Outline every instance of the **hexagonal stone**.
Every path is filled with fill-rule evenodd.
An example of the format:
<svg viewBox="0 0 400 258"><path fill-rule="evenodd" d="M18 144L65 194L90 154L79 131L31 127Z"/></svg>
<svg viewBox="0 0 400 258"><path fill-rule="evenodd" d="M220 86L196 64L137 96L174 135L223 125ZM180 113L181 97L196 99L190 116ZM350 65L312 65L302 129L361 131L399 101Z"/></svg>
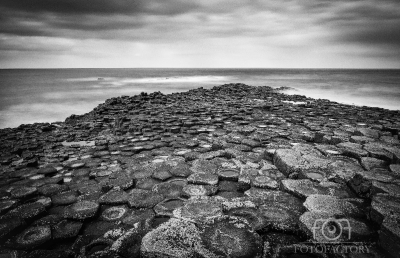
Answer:
<svg viewBox="0 0 400 258"><path fill-rule="evenodd" d="M42 214L46 211L45 207L42 203L34 202L30 203L21 205L14 209L9 211L6 215L3 216L8 217L18 217L24 219L33 219L38 216Z"/></svg>
<svg viewBox="0 0 400 258"><path fill-rule="evenodd" d="M188 221L176 219L170 219L170 220L162 224L158 227L145 235L142 240L140 251L141 257L145 258L164 257L176 258L185 257L194 257L199 254L202 257L213 257L211 252L210 252L204 248L200 234L200 230L192 223Z"/></svg>
<svg viewBox="0 0 400 258"><path fill-rule="evenodd" d="M400 219L398 218L389 217L384 220L380 230L379 233L379 242L381 247L394 257L398 256L400 252Z"/></svg>
<svg viewBox="0 0 400 258"><path fill-rule="evenodd" d="M65 185L53 184L48 184L41 186L38 190L39 193L45 196L51 196L62 192L67 190L68 188L69 187Z"/></svg>
<svg viewBox="0 0 400 258"><path fill-rule="evenodd" d="M386 217L400 217L400 197L390 196L392 195L378 193L377 195L373 196L371 205L370 216L371 220L379 224L381 224Z"/></svg>
<svg viewBox="0 0 400 258"><path fill-rule="evenodd" d="M116 205L120 204L124 204L128 202L129 195L124 191L120 189L112 189L105 194L100 197L99 199L99 203L101 204Z"/></svg>
<svg viewBox="0 0 400 258"><path fill-rule="evenodd" d="M77 195L76 191L67 191L59 194L55 195L51 197L52 203L55 205L67 205L72 204L78 201L78 193Z"/></svg>
<svg viewBox="0 0 400 258"><path fill-rule="evenodd" d="M28 197L33 195L38 192L36 187L27 187L25 186L23 187L14 188L11 192L11 197L19 199Z"/></svg>
<svg viewBox="0 0 400 258"><path fill-rule="evenodd" d="M156 185L160 183L160 181L153 178L142 178L144 179L139 179L136 183L136 184L135 188L140 189L146 190L150 190Z"/></svg>
<svg viewBox="0 0 400 258"><path fill-rule="evenodd" d="M180 207L184 205L184 201L186 200L179 198L169 198L171 199L167 199L157 204L153 209L157 216L170 216L174 215L172 213L175 209Z"/></svg>
<svg viewBox="0 0 400 258"><path fill-rule="evenodd" d="M390 166L390 170L396 177L400 177L400 164L391 164Z"/></svg>
<svg viewBox="0 0 400 258"><path fill-rule="evenodd" d="M187 179L189 183L205 185L217 185L218 183L218 176L214 174L195 173L193 174L191 174Z"/></svg>
<svg viewBox="0 0 400 258"><path fill-rule="evenodd" d="M298 211L293 211L293 210L278 203L268 203L270 204L259 205L259 211L260 215L264 218L265 222L263 226L263 230L266 231L270 230L283 232L290 233L290 232L294 233L298 233L299 229L298 221L299 215Z"/></svg>
<svg viewBox="0 0 400 258"><path fill-rule="evenodd" d="M347 187L342 185L331 182L327 182L319 183L306 179L292 180L294 179L288 179L286 180L282 180L281 184L283 189L284 190L300 198L306 198L313 194L319 194L336 196L340 198L347 198L351 197L347 188Z"/></svg>
<svg viewBox="0 0 400 258"><path fill-rule="evenodd" d="M13 218L3 219L4 218L0 219L0 240L4 240L8 238L9 236L13 235L18 232L21 228L25 226L26 224L23 219L17 218Z"/></svg>
<svg viewBox="0 0 400 258"><path fill-rule="evenodd" d="M376 232L362 221L349 217L344 217L336 218L327 213L313 212L305 212L300 218L300 225L304 233L305 233L315 241L324 243L331 242L335 243L339 242L372 241L376 238Z"/></svg>
<svg viewBox="0 0 400 258"><path fill-rule="evenodd" d="M18 201L12 200L3 200L5 201L0 201L0 215L5 212L14 207L17 202Z"/></svg>
<svg viewBox="0 0 400 258"><path fill-rule="evenodd" d="M269 189L278 189L279 185L277 181L267 176L257 176L252 179L252 185L255 187Z"/></svg>
<svg viewBox="0 0 400 258"><path fill-rule="evenodd" d="M116 224L115 222L105 221L99 221L95 220L85 224L83 228L82 234L87 236L91 236L95 238L103 237L105 233L111 230L126 230L127 226L122 224ZM110 241L111 245L112 241ZM103 247L104 249L104 244Z"/></svg>
<svg viewBox="0 0 400 258"><path fill-rule="evenodd" d="M133 210L126 215L123 219L122 222L125 224L133 226L138 223L144 222L144 224L150 224L150 220L151 222L155 216L155 214L153 210L151 209L142 209L140 210Z"/></svg>
<svg viewBox="0 0 400 258"><path fill-rule="evenodd" d="M343 155L358 159L359 161L361 158L362 157L367 157L369 152L363 149L361 144L346 142L343 143L341 143L337 144L337 148L338 147L342 150L343 154Z"/></svg>
<svg viewBox="0 0 400 258"><path fill-rule="evenodd" d="M66 220L62 220L53 227L52 233L53 239L63 239L75 237L77 236L83 224L84 223L79 222Z"/></svg>
<svg viewBox="0 0 400 258"><path fill-rule="evenodd" d="M198 159L194 161L191 168L190 169L195 173L199 173L214 174L216 173L218 169L217 165L210 161Z"/></svg>
<svg viewBox="0 0 400 258"><path fill-rule="evenodd" d="M99 204L95 202L89 201L80 201L78 202L73 204L67 207L66 211L64 215L65 218L69 218L82 220L93 217L96 215L99 208Z"/></svg>
<svg viewBox="0 0 400 258"><path fill-rule="evenodd" d="M52 166L45 166L47 167L39 168L37 172L39 174L49 175L54 174L56 174L58 172L56 168Z"/></svg>
<svg viewBox="0 0 400 258"><path fill-rule="evenodd" d="M205 227L205 228L201 235L204 242L205 247L215 255L226 257L238 258L241 257L261 257L262 253L262 241L260 236L252 230L246 220L238 218L226 216L220 218L214 219L213 223Z"/></svg>
<svg viewBox="0 0 400 258"><path fill-rule="evenodd" d="M383 160L378 159L370 157L362 157L361 160L361 165L362 165L364 169L368 170L372 170L374 168L384 168L387 166L387 162Z"/></svg>
<svg viewBox="0 0 400 258"><path fill-rule="evenodd" d="M184 206L178 208L173 211L174 217L179 218L183 218L195 220L200 221L207 220L210 218L222 216L222 203L212 198L202 198L198 199L191 199L185 202Z"/></svg>
<svg viewBox="0 0 400 258"><path fill-rule="evenodd" d="M357 160L351 158L343 157L335 157L333 162L332 162L328 165L328 169L330 172L328 176L328 178L332 181L338 182L343 181L346 183L353 178L356 173L364 171L364 169L358 164Z"/></svg>
<svg viewBox="0 0 400 258"><path fill-rule="evenodd" d="M172 198L181 196L183 188L187 185L187 181L183 179L173 179L166 182L163 182L156 185L151 190L157 193L162 194L167 197Z"/></svg>
<svg viewBox="0 0 400 258"><path fill-rule="evenodd" d="M259 211L258 209L254 208L250 208L244 207L246 208L235 208L231 209L227 212L226 213L227 215L232 216L239 217L245 219L252 228L257 231L261 230L267 226L267 222L264 217Z"/></svg>
<svg viewBox="0 0 400 258"><path fill-rule="evenodd" d="M18 235L15 240L15 247L21 249L32 249L37 247L51 240L52 235L50 226L38 226L34 227L31 227L27 229Z"/></svg>
<svg viewBox="0 0 400 258"><path fill-rule="evenodd" d="M309 196L303 204L309 211L314 212L326 213L332 216L336 215L339 216L357 216L361 217L365 215L363 211L353 204L347 201L333 196L323 195L314 194Z"/></svg>
<svg viewBox="0 0 400 258"><path fill-rule="evenodd" d="M183 163L179 163L175 166L173 166L169 172L174 176L181 177L187 177L193 173L190 169L190 168L187 164Z"/></svg>
<svg viewBox="0 0 400 258"><path fill-rule="evenodd" d="M186 197L199 196L205 196L215 194L218 189L216 186L206 185L199 185L187 184L182 190L182 195Z"/></svg>
<svg viewBox="0 0 400 258"><path fill-rule="evenodd" d="M238 169L234 169L227 168L223 169L218 170L218 175L219 179L224 180L234 181L238 181L239 176L240 172Z"/></svg>
<svg viewBox="0 0 400 258"><path fill-rule="evenodd" d="M115 206L107 208L101 213L100 219L107 221L120 221L125 218L128 214L129 213L129 209L125 206Z"/></svg>
<svg viewBox="0 0 400 258"><path fill-rule="evenodd" d="M152 208L157 204L163 200L164 200L164 196L148 190L138 189L133 189L128 192L128 201L129 207L140 208Z"/></svg>
<svg viewBox="0 0 400 258"><path fill-rule="evenodd" d="M169 178L173 176L172 175L169 171L165 170L157 170L153 173L152 177L159 180L164 181Z"/></svg>

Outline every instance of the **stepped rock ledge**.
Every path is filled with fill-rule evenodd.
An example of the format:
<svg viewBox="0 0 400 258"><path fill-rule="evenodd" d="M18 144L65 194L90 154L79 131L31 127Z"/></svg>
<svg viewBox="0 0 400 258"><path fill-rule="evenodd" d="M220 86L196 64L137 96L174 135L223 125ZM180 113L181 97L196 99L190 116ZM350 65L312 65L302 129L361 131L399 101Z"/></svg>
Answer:
<svg viewBox="0 0 400 258"><path fill-rule="evenodd" d="M308 98L304 96L283 94L280 90L265 86L255 87L242 84L228 84L206 89L201 88L167 95L157 92L108 99L85 115L72 115L63 122L39 123L0 130L0 257L204 257L362 257L398 257L400 250L400 112L371 107L346 105L326 100ZM357 243L356 247L345 253L313 253L310 246L325 242L339 244Z"/></svg>

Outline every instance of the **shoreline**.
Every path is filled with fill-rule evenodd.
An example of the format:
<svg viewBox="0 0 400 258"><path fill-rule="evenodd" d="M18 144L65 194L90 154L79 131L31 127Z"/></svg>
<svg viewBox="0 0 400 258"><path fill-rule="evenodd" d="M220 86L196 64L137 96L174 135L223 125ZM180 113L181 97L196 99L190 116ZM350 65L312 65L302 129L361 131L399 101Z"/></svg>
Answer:
<svg viewBox="0 0 400 258"><path fill-rule="evenodd" d="M228 84L206 89L201 88L165 95L159 92L107 99L87 114L70 116L63 122L30 124L12 128L0 129L0 228L4 229L0 236L0 253L33 253L38 256L50 255L64 257L99 255L119 257L189 256L215 257L229 253L251 257L294 254L303 243L320 243L328 240L321 230L317 235L313 230L315 221L339 218L347 220L350 224L353 238L345 240L345 235L339 236L339 242L363 242L374 255L397 255L400 251L400 145L399 141L400 111L381 108L351 105L297 95L286 95L273 88L264 86L253 87L242 84ZM236 240L238 245L230 245L218 233Z"/></svg>

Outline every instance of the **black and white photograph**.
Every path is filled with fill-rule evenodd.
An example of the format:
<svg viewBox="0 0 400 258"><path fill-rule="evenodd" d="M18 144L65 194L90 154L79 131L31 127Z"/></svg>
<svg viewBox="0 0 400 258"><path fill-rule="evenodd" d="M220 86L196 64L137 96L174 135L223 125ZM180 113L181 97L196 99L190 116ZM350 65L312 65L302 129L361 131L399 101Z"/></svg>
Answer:
<svg viewBox="0 0 400 258"><path fill-rule="evenodd" d="M400 252L400 0L69 0L0 0L0 258L362 258L399 258Z"/></svg>

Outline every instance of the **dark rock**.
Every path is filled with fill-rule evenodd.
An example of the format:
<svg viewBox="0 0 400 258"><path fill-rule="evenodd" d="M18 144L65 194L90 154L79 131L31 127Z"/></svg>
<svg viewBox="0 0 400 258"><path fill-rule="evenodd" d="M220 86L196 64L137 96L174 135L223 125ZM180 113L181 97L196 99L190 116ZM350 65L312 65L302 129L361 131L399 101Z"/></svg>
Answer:
<svg viewBox="0 0 400 258"><path fill-rule="evenodd" d="M89 201L79 201L67 207L64 217L67 218L82 220L93 217L96 215L99 208L99 204L95 202Z"/></svg>
<svg viewBox="0 0 400 258"><path fill-rule="evenodd" d="M140 189L133 189L128 192L129 196L128 197L128 201L129 207L140 208L153 208L157 203L161 202L164 198L164 196L160 194L158 194L152 191Z"/></svg>
<svg viewBox="0 0 400 258"><path fill-rule="evenodd" d="M202 233L202 237L205 247L215 255L226 257L261 257L262 253L262 241L260 236L256 233L253 230L245 220L233 217L222 217L214 220L213 223L206 227Z"/></svg>
<svg viewBox="0 0 400 258"><path fill-rule="evenodd" d="M37 226L35 227L30 227L18 235L15 240L13 244L16 248L21 249L32 249L44 244L50 241L52 236L52 234L50 226Z"/></svg>
<svg viewBox="0 0 400 258"><path fill-rule="evenodd" d="M128 215L129 211L129 209L125 206L113 206L108 208L107 208L102 212L100 217L102 220L109 221L121 221Z"/></svg>
<svg viewBox="0 0 400 258"><path fill-rule="evenodd" d="M55 205L67 205L72 204L78 201L78 196L76 192L77 191L67 191L58 194L51 197L52 203Z"/></svg>
<svg viewBox="0 0 400 258"><path fill-rule="evenodd" d="M99 203L101 204L116 205L123 204L127 204L128 202L129 195L124 191L120 189L113 189L108 192L100 197L99 199Z"/></svg>
<svg viewBox="0 0 400 258"><path fill-rule="evenodd" d="M77 236L83 224L84 223L66 220L63 220L53 226L52 231L52 235L53 239L63 239L75 237Z"/></svg>

